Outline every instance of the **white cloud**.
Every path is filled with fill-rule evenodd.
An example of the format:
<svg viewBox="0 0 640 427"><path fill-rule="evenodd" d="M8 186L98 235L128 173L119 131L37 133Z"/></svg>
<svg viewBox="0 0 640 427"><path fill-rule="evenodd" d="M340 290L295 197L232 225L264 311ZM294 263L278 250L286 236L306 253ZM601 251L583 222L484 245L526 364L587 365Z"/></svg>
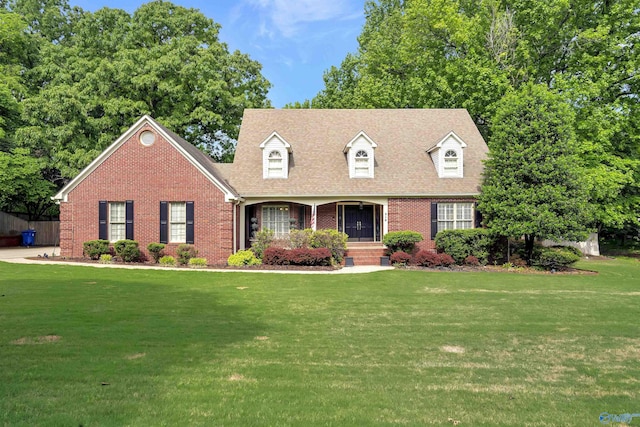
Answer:
<svg viewBox="0 0 640 427"><path fill-rule="evenodd" d="M246 0L248 4L259 10L263 24L260 28L260 34L273 37L277 32L286 38L290 38L301 32L306 24L323 21L353 19L361 16L347 0Z"/></svg>

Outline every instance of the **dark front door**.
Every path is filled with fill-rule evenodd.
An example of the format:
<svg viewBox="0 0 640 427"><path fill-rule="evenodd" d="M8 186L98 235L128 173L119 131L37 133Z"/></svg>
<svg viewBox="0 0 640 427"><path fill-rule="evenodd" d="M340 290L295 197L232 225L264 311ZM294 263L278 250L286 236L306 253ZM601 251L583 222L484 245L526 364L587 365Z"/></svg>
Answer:
<svg viewBox="0 0 640 427"><path fill-rule="evenodd" d="M366 205L362 206L354 205L344 205L344 229L349 238L348 241L373 241L374 234L373 207L372 205Z"/></svg>

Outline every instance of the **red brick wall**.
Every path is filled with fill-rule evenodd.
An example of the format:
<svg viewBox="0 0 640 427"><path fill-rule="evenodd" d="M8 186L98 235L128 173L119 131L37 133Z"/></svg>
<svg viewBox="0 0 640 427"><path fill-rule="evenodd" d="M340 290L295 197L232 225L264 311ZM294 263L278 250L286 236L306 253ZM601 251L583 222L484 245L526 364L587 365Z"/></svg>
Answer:
<svg viewBox="0 0 640 427"><path fill-rule="evenodd" d="M435 244L431 237L431 202L469 202L469 199L431 199L409 198L397 198L395 199L389 199L388 214L388 225L389 231L400 231L407 230L419 232L423 235L424 240L417 245L419 249L435 250Z"/></svg>
<svg viewBox="0 0 640 427"><path fill-rule="evenodd" d="M316 227L318 230L323 229L337 229L336 210L336 203L327 204L316 206L317 218L317 225Z"/></svg>
<svg viewBox="0 0 640 427"><path fill-rule="evenodd" d="M209 264L225 264L233 249L233 204L224 201L224 194L172 146L158 134L153 146L145 147L138 142L139 132L121 146L74 189L68 194L68 202L61 202L61 255L66 256L81 257L83 242L98 239L98 206L100 200L113 201L134 200L134 239L139 242L141 250L147 255L146 245L151 242L159 242L159 201L194 201L194 245L200 257L207 258ZM176 244L168 244L165 253L175 255Z"/></svg>

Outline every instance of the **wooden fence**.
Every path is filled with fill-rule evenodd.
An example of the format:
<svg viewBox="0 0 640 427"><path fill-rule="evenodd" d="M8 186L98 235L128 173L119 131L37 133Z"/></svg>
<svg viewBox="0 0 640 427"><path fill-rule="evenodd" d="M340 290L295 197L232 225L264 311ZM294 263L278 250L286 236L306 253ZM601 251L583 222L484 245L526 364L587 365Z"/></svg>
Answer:
<svg viewBox="0 0 640 427"><path fill-rule="evenodd" d="M35 246L55 246L59 244L59 239L60 221L27 221L9 214L0 211L0 235L19 235L23 230L32 229L36 231L35 240Z"/></svg>

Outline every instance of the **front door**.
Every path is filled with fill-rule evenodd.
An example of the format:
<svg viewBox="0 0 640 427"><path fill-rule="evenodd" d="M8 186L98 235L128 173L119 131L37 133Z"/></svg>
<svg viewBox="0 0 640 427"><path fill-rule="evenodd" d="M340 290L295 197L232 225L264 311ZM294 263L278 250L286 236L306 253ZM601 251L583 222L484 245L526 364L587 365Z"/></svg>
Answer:
<svg viewBox="0 0 640 427"><path fill-rule="evenodd" d="M373 205L367 205L359 206L357 205L344 205L344 229L349 241L373 241L374 233Z"/></svg>

